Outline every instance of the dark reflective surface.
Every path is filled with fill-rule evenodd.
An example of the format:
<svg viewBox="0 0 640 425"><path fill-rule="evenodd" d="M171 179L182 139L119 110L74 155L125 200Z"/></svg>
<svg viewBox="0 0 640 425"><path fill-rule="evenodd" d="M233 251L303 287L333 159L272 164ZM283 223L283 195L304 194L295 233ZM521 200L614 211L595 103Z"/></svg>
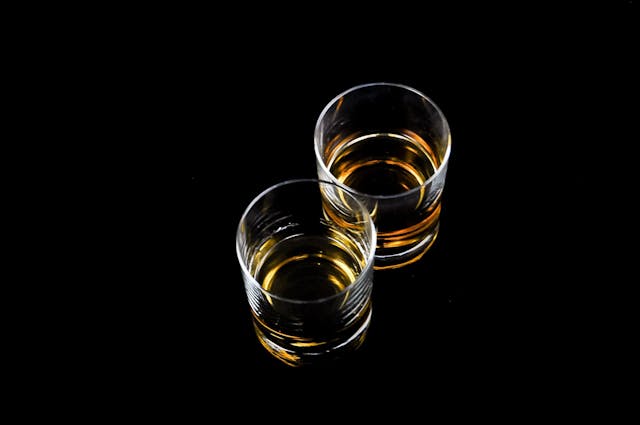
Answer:
<svg viewBox="0 0 640 425"><path fill-rule="evenodd" d="M322 50L324 60L317 60L316 49L300 52L274 36L236 50L213 50L204 42L156 50L143 61L136 89L143 113L135 119L153 167L147 179L152 205L143 221L150 234L146 272L127 287L126 312L118 321L121 336L108 346L117 354L113 368L137 379L141 386L172 395L180 387L196 399L204 394L195 388L238 385L253 394L269 383L292 380L305 389L312 382L334 382L340 389L363 382L404 379L437 389L443 383L511 382L515 385L560 377L569 382L581 382L581 367L608 316L586 301L596 292L606 297L606 286L589 283L619 281L619 268L606 265L602 252L617 252L613 241L626 210L624 198L616 195L622 167L610 166L616 156L609 144L631 142L622 124L631 117L623 102L631 100L626 83L631 75L629 19L616 11L599 19L608 28L550 18L543 37L539 25L517 20L481 27L460 39L443 41L420 57L426 67L395 58L415 58L415 47L428 48L416 38L380 44L356 39L339 48ZM449 120L453 145L444 194L439 238L420 262L401 269L374 272L373 318L367 339L356 355L322 369L291 369L270 357L254 335L234 246L237 222L250 200L270 185L287 179L316 176L312 139L315 122L324 105L338 93L355 84L384 80L413 86L435 100ZM382 384L362 387L363 395L393 390ZM256 59L267 45L273 48L269 63Z"/></svg>

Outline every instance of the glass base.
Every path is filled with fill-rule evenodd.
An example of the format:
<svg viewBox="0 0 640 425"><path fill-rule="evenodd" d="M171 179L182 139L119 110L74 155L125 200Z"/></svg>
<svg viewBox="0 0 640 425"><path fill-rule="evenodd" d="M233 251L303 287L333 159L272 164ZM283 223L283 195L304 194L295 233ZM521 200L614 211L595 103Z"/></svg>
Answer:
<svg viewBox="0 0 640 425"><path fill-rule="evenodd" d="M436 230L435 232L423 240L417 245L406 251L390 255L381 255L376 252L374 264L374 270L396 269L416 262L421 259L426 252L432 247L440 231Z"/></svg>
<svg viewBox="0 0 640 425"><path fill-rule="evenodd" d="M311 344L299 344L299 346L290 345L286 347L282 345L282 333L279 339L270 338L268 334L262 331L254 323L254 328L260 342L265 349L275 358L290 366L297 367L324 364L346 356L358 349L364 341L370 324L372 311L369 308L369 312L363 323L357 328L355 332L345 339L325 343Z"/></svg>

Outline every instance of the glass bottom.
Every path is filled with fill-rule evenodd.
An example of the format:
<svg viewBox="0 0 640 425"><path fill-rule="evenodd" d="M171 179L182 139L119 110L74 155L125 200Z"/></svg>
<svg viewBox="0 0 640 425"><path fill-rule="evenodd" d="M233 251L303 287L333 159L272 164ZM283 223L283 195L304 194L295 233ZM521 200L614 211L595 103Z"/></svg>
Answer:
<svg viewBox="0 0 640 425"><path fill-rule="evenodd" d="M315 344L300 344L296 347L290 344L285 347L283 344L283 335L278 333L278 339L270 337L268 333L262 331L258 325L254 322L254 328L257 336L261 344L273 357L290 366L296 367L325 364L329 362L337 360L346 356L357 350L364 342L370 324L372 311L370 307L368 314L360 326L349 336L340 340L332 340L331 342Z"/></svg>
<svg viewBox="0 0 640 425"><path fill-rule="evenodd" d="M432 247L439 233L439 229L436 228L435 232L429 235L418 244L408 250L390 255L379 254L379 249L376 250L374 265L374 270L396 269L416 262L421 259L426 252Z"/></svg>

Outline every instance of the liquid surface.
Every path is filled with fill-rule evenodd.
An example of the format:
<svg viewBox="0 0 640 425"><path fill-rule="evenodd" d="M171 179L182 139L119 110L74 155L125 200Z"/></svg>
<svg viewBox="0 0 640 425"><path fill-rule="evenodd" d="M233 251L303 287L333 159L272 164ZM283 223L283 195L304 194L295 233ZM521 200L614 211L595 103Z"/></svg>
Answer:
<svg viewBox="0 0 640 425"><path fill-rule="evenodd" d="M366 261L362 254L355 250L349 251L346 243L342 242L334 235L329 237L315 236L293 236L280 241L270 250L269 254L265 256L255 274L256 281L260 282L263 288L272 294L289 299L300 300L311 300L329 297L342 291L356 279Z"/></svg>
<svg viewBox="0 0 640 425"><path fill-rule="evenodd" d="M352 138L347 138L335 145L328 161L328 167L331 173L342 183L362 193L373 195L394 195L420 186L434 174L438 166L437 157L426 142L416 134L410 135L399 133L374 133Z"/></svg>

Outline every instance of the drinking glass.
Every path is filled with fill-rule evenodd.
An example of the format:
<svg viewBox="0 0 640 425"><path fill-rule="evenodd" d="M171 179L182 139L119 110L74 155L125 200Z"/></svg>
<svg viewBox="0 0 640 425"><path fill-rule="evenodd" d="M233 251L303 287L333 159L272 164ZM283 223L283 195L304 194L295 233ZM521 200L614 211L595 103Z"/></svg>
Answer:
<svg viewBox="0 0 640 425"><path fill-rule="evenodd" d="M261 344L274 357L291 366L318 364L350 354L363 343L371 319L372 309L371 301L376 230L367 208L356 198L336 184L315 179L301 179L282 182L263 191L251 202L240 219L236 237L236 249L256 334Z"/></svg>
<svg viewBox="0 0 640 425"><path fill-rule="evenodd" d="M319 179L333 182L354 195L368 208L377 229L377 246L375 252L375 269L396 268L418 261L433 244L438 234L442 204L442 196L451 148L451 135L447 120L437 105L421 92L405 85L381 82L355 86L338 95L328 103L319 116L314 133L314 147Z"/></svg>

